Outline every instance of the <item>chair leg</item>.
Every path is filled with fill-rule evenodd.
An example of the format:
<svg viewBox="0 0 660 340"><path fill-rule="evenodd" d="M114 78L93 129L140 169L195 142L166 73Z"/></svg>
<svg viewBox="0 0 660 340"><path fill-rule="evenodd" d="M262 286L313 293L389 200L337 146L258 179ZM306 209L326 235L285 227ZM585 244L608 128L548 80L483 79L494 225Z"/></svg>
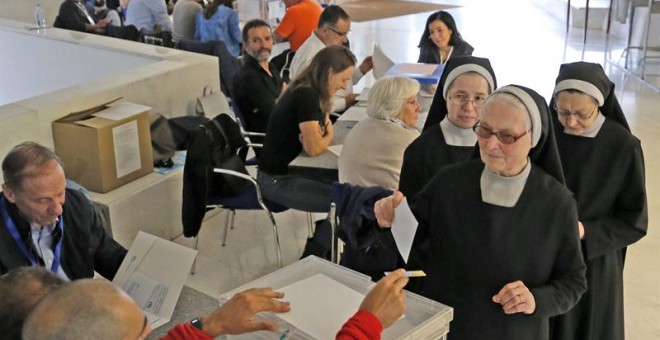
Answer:
<svg viewBox="0 0 660 340"><path fill-rule="evenodd" d="M227 213L225 220L225 232L223 238L222 246L225 246L227 240L230 224L233 224L233 214L235 214L235 210L228 210ZM233 225L231 225L231 226L233 230Z"/></svg>
<svg viewBox="0 0 660 340"><path fill-rule="evenodd" d="M234 230L234 222L235 214L235 210L232 210L230 211L231 213L229 226L231 230Z"/></svg>
<svg viewBox="0 0 660 340"><path fill-rule="evenodd" d="M309 233L308 237L312 237L314 233L314 224L313 217L311 212L308 212L307 214L308 226L308 233Z"/></svg>
<svg viewBox="0 0 660 340"><path fill-rule="evenodd" d="M192 265L191 269L190 274L193 275L195 274L196 266L196 256L195 258ZM195 236L194 239L194 250L198 250L198 236Z"/></svg>
<svg viewBox="0 0 660 340"><path fill-rule="evenodd" d="M271 221L273 228L273 234L275 241L276 251L279 268L282 268L283 266L281 250L281 247L279 239L279 235L277 225L273 214L269 210L265 209L264 210L268 215Z"/></svg>

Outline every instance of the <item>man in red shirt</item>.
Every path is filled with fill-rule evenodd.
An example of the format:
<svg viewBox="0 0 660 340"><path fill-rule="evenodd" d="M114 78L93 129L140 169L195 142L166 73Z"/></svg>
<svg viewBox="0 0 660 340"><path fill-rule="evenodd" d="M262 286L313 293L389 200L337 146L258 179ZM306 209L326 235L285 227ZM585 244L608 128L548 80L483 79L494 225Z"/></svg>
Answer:
<svg viewBox="0 0 660 340"><path fill-rule="evenodd" d="M287 8L286 13L276 29L275 34L278 40L287 41L290 43L291 50L295 52L305 41L311 34L311 33L317 26L319 18L322 12L322 7L316 2L312 0L283 0Z"/></svg>
<svg viewBox="0 0 660 340"><path fill-rule="evenodd" d="M131 338L144 339L152 331L146 317L132 299L118 287L105 280L82 279L62 286L44 297L31 312L23 327L23 340L54 338L79 338L118 339ZM239 293L211 314L177 326L169 331L164 340L190 339L209 340L224 334L240 334L262 330L277 331L277 327L273 322L253 320L256 313L267 311L281 313L290 311L289 302L278 301L285 295L268 288L254 288ZM358 311L342 328L337 335L337 339L346 340L379 339L383 328L388 327L401 316L404 311L405 292L402 290L409 280L400 269L381 279L375 287L367 294Z"/></svg>

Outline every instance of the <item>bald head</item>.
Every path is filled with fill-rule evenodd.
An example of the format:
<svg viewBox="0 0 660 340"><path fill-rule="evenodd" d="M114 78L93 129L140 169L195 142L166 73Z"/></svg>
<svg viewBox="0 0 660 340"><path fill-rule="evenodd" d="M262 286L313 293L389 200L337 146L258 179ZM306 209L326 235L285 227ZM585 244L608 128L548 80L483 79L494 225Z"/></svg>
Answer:
<svg viewBox="0 0 660 340"><path fill-rule="evenodd" d="M42 299L34 309L26 321L23 328L23 338L27 340L34 339L61 339L61 340L86 338L99 340L136 339L144 337L149 331L146 327L146 319L133 300L120 289L109 282L102 280L85 279L73 282L57 289Z"/></svg>
<svg viewBox="0 0 660 340"><path fill-rule="evenodd" d="M0 333L4 339L21 339L21 330L24 322L28 314L39 300L44 296L60 285L65 282L43 267L20 267L0 276Z"/></svg>

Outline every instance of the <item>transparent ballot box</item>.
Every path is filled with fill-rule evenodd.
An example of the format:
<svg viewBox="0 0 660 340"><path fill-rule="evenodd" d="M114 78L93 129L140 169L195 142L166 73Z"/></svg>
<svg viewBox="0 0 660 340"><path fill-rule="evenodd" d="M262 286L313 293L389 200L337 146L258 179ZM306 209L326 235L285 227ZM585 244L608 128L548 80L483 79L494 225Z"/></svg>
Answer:
<svg viewBox="0 0 660 340"><path fill-rule="evenodd" d="M292 312L282 314L266 312L257 314L256 319L269 320L278 325L279 332L262 331L238 336L229 336L228 339L333 339L343 323L357 311L362 299L375 284L370 277L314 256L310 256L275 272L241 286L220 296L221 305L239 292L254 287L272 287L275 291L285 291L284 301L291 301ZM406 292L406 310L403 316L382 333L382 339L444 339L449 330L449 324L453 317L453 308L410 292Z"/></svg>

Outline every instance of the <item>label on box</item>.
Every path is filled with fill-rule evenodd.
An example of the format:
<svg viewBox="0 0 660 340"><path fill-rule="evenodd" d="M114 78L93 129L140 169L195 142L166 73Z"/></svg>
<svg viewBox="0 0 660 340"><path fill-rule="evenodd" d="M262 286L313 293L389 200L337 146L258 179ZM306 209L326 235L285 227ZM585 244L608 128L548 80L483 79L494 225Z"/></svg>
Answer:
<svg viewBox="0 0 660 340"><path fill-rule="evenodd" d="M138 131L138 124L136 120L114 127L112 130L117 179L138 170L141 168L141 158Z"/></svg>

